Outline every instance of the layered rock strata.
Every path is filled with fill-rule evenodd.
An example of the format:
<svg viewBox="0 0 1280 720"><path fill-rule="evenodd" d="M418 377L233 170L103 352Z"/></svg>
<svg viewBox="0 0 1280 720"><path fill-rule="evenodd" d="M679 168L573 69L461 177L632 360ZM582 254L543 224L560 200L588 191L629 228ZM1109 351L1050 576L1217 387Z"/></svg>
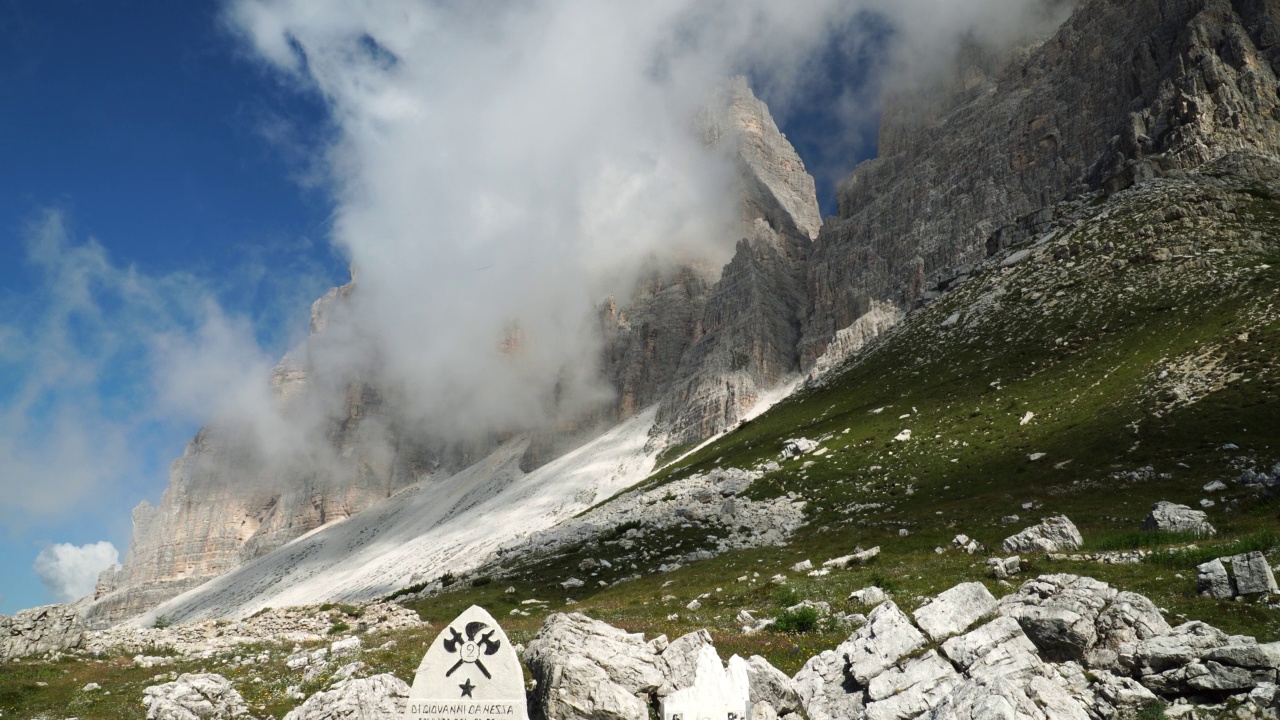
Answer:
<svg viewBox="0 0 1280 720"><path fill-rule="evenodd" d="M1263 2L1141 0L1127 3L1084 2L1055 35L998 63L985 58L958 64L953 82L931 98L890 99L882 120L878 158L864 163L839 187L839 215L825 225L811 251L806 278L812 311L806 320L799 354L806 367L822 355L833 337L883 301L907 310L943 283L964 275L964 267L1055 222L1052 206L1071 195L1098 189L1113 190L1153 177L1176 175L1237 150L1251 150L1275 157L1280 148L1280 100L1277 96L1280 8Z"/></svg>
<svg viewBox="0 0 1280 720"><path fill-rule="evenodd" d="M1280 10L1272 3L1219 0L1140 0L1126 4L1088 0L1052 36L1001 55L966 48L951 79L930 95L890 97L882 122L878 158L863 164L840 186L838 216L821 225L812 180L764 107L741 79L728 83L701 123L707 142L739 165L743 228L734 256L720 272L704 263L654 267L630 299L601 309L605 375L618 392L614 407L531 442L522 470L554 457L568 442L659 401L658 443L686 444L733 426L763 394L794 373L832 370L921 302L969 280L974 263L1066 220L1055 214L1060 201L1190 171L1238 150L1273 159L1280 148ZM169 489L156 509L144 504L135 513L135 536L121 571L104 577L90 616L103 623L136 613L320 526L368 507L413 482L464 467L496 445L495 438L478 438L470 448L448 448L402 428L378 383L375 361L362 377L321 377L305 347L285 359L272 378L283 411L324 418L319 431L333 451L323 462L255 459L252 444L227 427L202 430L174 466ZM341 326L342 307L357 289L347 285L328 294L313 307L313 343L322 343Z"/></svg>
<svg viewBox="0 0 1280 720"><path fill-rule="evenodd" d="M0 662L13 658L63 651L81 647L84 641L85 627L79 615L79 608L72 605L49 605L21 611L11 616L0 616Z"/></svg>
<svg viewBox="0 0 1280 720"><path fill-rule="evenodd" d="M307 455L297 456L262 447L251 434L215 424L202 429L171 468L170 484L157 507L144 502L134 512L134 535L122 569L103 574L88 617L98 625L135 615L334 520L344 519L427 477L451 474L486 455L501 438L475 438L471 445L441 443L408 428L398 419L403 413L379 386L376 356L338 372L323 364L329 347L360 347L359 333L346 323L346 307L359 289L354 282L331 291L312 305L311 338L284 358L271 377L281 421L312 438ZM534 430L520 467L529 472L609 426L665 399L663 419L681 436L694 440L730 425L768 388L799 367L794 352L803 311L803 254L819 223L813 180L764 107L740 78L722 88L701 124L713 152L724 152L738 166L744 237L733 260L723 271L701 260L669 268L657 263L641 279L627 306L611 300L601 308L604 374L616 390L615 408ZM313 456L318 445L326 457Z"/></svg>
<svg viewBox="0 0 1280 720"><path fill-rule="evenodd" d="M809 247L821 224L814 182L795 150L781 133L764 103L754 96L745 79L738 76L718 91L702 121L703 136L714 151L726 153L736 165L741 214L740 237L731 260L722 270L709 272L707 266L683 265L661 283L648 281L632 304L623 314L606 305L607 366L618 385L620 415L646 406L646 400L661 400L659 421L672 445L697 441L734 425L764 394L801 368L796 350L802 321L809 308L803 282Z"/></svg>
<svg viewBox="0 0 1280 720"><path fill-rule="evenodd" d="M1268 716L1276 709L1280 648L1245 636L1230 636L1200 621L1170 627L1151 600L1086 577L1050 574L1024 583L1019 590L997 601L980 582L960 583L908 614L882 594L863 623L841 645L811 658L793 678L788 678L759 657L746 662L752 718L778 718L802 711L811 720L930 718L934 720L968 720L991 717L1089 720L1130 717L1168 701L1221 708L1227 700L1240 717ZM531 700L532 716L551 720L644 719L657 701L695 683L694 661L713 641L704 629L669 642L664 635L650 640L577 613L550 615L523 657L537 682Z"/></svg>
<svg viewBox="0 0 1280 720"><path fill-rule="evenodd" d="M433 443L398 431L395 411L367 377L327 374L311 360L325 343L342 341L326 336L356 288L351 284L335 289L314 303L311 316L311 335L306 344L286 356L272 374L276 416L264 419L260 428L245 428L217 422L201 429L170 468L170 482L157 507L144 501L133 510L133 533L123 566L102 573L85 617L92 626L101 626L139 613L330 522L350 517L428 475L463 467L472 459L468 448ZM279 431L278 443L260 434Z"/></svg>

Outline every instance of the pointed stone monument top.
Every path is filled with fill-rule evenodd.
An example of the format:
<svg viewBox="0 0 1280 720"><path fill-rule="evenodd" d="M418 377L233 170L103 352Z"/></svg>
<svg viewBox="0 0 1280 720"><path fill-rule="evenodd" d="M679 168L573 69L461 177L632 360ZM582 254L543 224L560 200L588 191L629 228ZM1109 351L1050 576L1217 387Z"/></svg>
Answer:
<svg viewBox="0 0 1280 720"><path fill-rule="evenodd" d="M701 647L698 654L693 685L665 697L661 703L661 720L745 720L751 716L750 685L746 662L736 655L731 657L727 670L722 664L714 646L708 644Z"/></svg>
<svg viewBox="0 0 1280 720"><path fill-rule="evenodd" d="M405 720L528 720L523 672L514 648L494 618L482 608L473 605L441 632L429 648L417 670L404 716Z"/></svg>

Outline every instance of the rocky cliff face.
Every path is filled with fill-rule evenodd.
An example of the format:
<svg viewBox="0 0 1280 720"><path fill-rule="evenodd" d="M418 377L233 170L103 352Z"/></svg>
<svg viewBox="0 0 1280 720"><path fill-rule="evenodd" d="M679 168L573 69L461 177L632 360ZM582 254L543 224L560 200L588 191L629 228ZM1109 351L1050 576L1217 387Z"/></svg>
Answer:
<svg viewBox="0 0 1280 720"><path fill-rule="evenodd" d="M764 103L757 99L741 77L726 84L715 112L706 119L705 130L709 143L732 151L738 163L743 216L742 237L729 264L724 267L717 282L707 292L696 330L681 360L671 388L664 396L658 422L668 434L668 442L676 444L694 442L732 426L760 399L761 394L800 369L796 350L801 326L808 305L804 287L804 272L811 242L821 224L814 183L798 155L779 130Z"/></svg>
<svg viewBox="0 0 1280 720"><path fill-rule="evenodd" d="M416 442L397 430L395 417L375 385L358 377L344 378L335 401L330 395L332 378L317 377L317 370L308 359L308 348L323 341L332 316L356 288L353 283L331 291L313 304L309 343L286 356L273 372L272 384L280 417L296 426L306 426L306 419L323 411L321 424L310 429L325 438L325 457L266 448L252 433L216 423L202 429L187 445L183 455L171 464L170 482L157 507L144 501L133 511L133 534L123 567L103 572L86 615L92 625L102 625L139 613L330 522L349 517L431 473L465 465L471 456L462 450Z"/></svg>
<svg viewBox="0 0 1280 720"><path fill-rule="evenodd" d="M632 300L622 309L612 297L600 308L601 322L605 342L604 373L617 390L616 409L619 417L628 417L658 401L668 389L679 371L682 358L701 331L701 322L708 295L715 281L713 268L686 264L667 272L655 268L644 275Z"/></svg>
<svg viewBox="0 0 1280 720"><path fill-rule="evenodd" d="M780 233L763 217L752 223L751 234L738 243L736 253L707 297L697 336L682 359L677 383L664 399L658 420L670 434L670 443L695 442L730 427L760 399L761 394L798 370L797 342L804 310L803 272L809 241Z"/></svg>
<svg viewBox="0 0 1280 720"><path fill-rule="evenodd" d="M667 443L680 444L699 440L733 425L768 389L799 369L796 346L807 305L804 290L804 270L809 244L821 225L814 183L793 147L787 142L763 102L756 98L743 78L734 78L717 92L700 124L705 140L714 151L728 153L737 166L741 204L740 239L730 262L720 270L708 264L685 264L670 271L649 273L633 300L621 310L612 300L601 309L606 342L605 372L618 390L617 415L624 418L655 402L662 402L659 418Z"/></svg>
<svg viewBox="0 0 1280 720"><path fill-rule="evenodd" d="M573 439L660 402L658 442L686 444L731 427L765 392L790 375L834 369L919 304L968 279L967 265L1058 223L1053 207L1065 198L1110 191L1155 177L1177 175L1238 149L1280 155L1280 6L1261 0L1089 0L1055 33L1000 54L964 47L951 76L925 96L889 96L881 124L880 157L861 165L839 188L839 215L823 224L804 164L742 79L728 83L701 121L707 144L738 163L742 204L741 241L724 269L700 263L652 267L630 299L601 306L604 375L617 391L612 406L534 437L521 468L527 470L558 455ZM329 456L321 463L262 462L249 440L213 426L200 433L173 467L171 486L156 509L144 504L135 512L135 535L123 569L103 577L91 615L99 623L134 614L335 519L348 516L435 472L445 475L480 458L498 439L484 437L468 448L443 446L404 428L377 384L376 363L365 377L323 378L302 349L284 359L272 378L283 413L310 411L319 387L340 386L340 402L321 407ZM333 290L313 307L311 344L324 342L354 285Z"/></svg>
<svg viewBox="0 0 1280 720"><path fill-rule="evenodd" d="M953 81L932 98L889 98L882 122L879 158L861 165L839 189L839 215L823 229L812 250L807 279L812 311L805 324L800 354L806 367L822 355L831 339L883 301L908 310L942 283L965 275L964 266L1055 221L1047 207L1075 193L1096 189L1113 190L1152 177L1179 173L1239 148L1275 153L1280 146L1276 72L1280 67L1280 10L1274 3L1219 0L1146 0L1123 2L1086 1L1053 37L1017 51L1012 58L989 58L977 52L963 53Z"/></svg>
<svg viewBox="0 0 1280 720"><path fill-rule="evenodd" d="M308 343L287 355L273 372L272 384L281 417L305 427L308 418L320 417L325 457L264 455L255 439L214 424L200 431L171 469L170 484L157 508L144 501L134 512L134 534L122 569L104 572L87 616L99 626L137 614L330 522L354 515L411 484L438 474L443 477L476 461L498 444L499 438L476 438L471 445L439 442L398 420L403 414L379 387L376 357L363 364L363 374L336 376L332 369L314 365L324 343L349 343L342 334L344 305L358 289L354 280L314 302ZM706 261L652 269L642 277L632 298L622 309L612 300L601 306L604 375L617 392L613 407L534 431L520 466L530 472L610 425L667 398L668 421L691 438L719 430L752 404L761 389L796 370L795 344L803 308L803 252L819 223L813 180L762 104L739 78L722 89L702 123L710 147L730 154L740 169L744 240L724 273Z"/></svg>
<svg viewBox="0 0 1280 720"><path fill-rule="evenodd" d="M49 605L21 611L12 616L0 616L0 662L31 655L54 653L80 647L83 643L85 627L79 614L80 608L74 605Z"/></svg>

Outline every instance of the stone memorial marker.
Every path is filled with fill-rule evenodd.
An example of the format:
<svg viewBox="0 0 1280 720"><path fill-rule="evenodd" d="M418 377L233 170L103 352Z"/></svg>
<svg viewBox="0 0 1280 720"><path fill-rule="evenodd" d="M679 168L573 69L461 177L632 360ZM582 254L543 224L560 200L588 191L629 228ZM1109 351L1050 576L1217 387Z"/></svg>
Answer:
<svg viewBox="0 0 1280 720"><path fill-rule="evenodd" d="M724 668L714 647L710 645L702 645L698 655L693 686L675 692L661 700L661 720L747 720L750 715L750 688L746 662L736 655L730 659L728 670Z"/></svg>
<svg viewBox="0 0 1280 720"><path fill-rule="evenodd" d="M404 715L405 720L528 720L523 672L516 653L507 637L492 616L479 606L472 606L441 632L429 648L417 670Z"/></svg>

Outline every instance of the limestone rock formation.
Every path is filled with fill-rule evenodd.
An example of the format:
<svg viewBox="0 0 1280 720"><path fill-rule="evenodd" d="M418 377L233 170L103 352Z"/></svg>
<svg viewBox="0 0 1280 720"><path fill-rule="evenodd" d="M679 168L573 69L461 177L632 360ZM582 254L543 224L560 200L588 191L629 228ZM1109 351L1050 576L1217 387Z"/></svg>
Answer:
<svg viewBox="0 0 1280 720"><path fill-rule="evenodd" d="M810 176L765 107L741 78L725 84L699 123L709 145L738 165L742 203L740 240L727 266L659 257L631 296L600 307L604 377L617 391L616 402L528 444L520 469L549 460L571 441L660 402L654 445L687 444L736 425L747 409L786 379L811 371L815 377L843 363L921 303L973 278L974 264L1057 224L1056 204L1187 172L1246 150L1268 159L1280 154L1279 8L1256 0L1084 0L1060 29L1003 53L967 46L957 59L953 76L925 95L902 92L886 98L877 159L861 164L839 189L839 216L822 223ZM355 284L335 289L313 305L312 338L282 361L272 378L282 417L319 418L307 429L325 439L326 458L265 455L249 434L214 423L197 435L172 469L170 486L157 508L143 503L134 513L135 534L121 571L103 576L88 622L99 625L133 615L330 522L361 511L415 482L450 474L482 458L504 438L476 438L467 446L446 446L403 428L393 394L380 386L375 359L361 373L329 377L308 348L330 342L359 347L345 332L344 307L359 295ZM1079 539L1065 532L1004 549L1008 553L1053 551L1048 544ZM1031 253L1005 257L1009 269ZM1262 473L1241 479L1263 484Z"/></svg>
<svg viewBox="0 0 1280 720"><path fill-rule="evenodd" d="M325 336L356 290L353 283L333 290L313 304L311 319L312 337L280 362L271 378L280 421L313 438L300 453L264 445L253 431L214 422L200 430L170 467L170 482L157 507L144 501L133 510L133 535L122 567L103 571L85 617L90 626L99 627L140 613L325 524L352 516L433 472L462 467L470 458L469 448L419 442L396 431L396 409L385 400L375 385L358 376L337 377L311 365L311 351L326 343L343 341Z"/></svg>
<svg viewBox="0 0 1280 720"><path fill-rule="evenodd" d="M600 309L601 323L605 344L603 371L617 391L616 409L619 417L627 417L660 400L670 388L678 373L682 357L698 335L707 296L715 280L715 268L689 263L668 272L655 268L644 273L630 302L622 307L612 297Z"/></svg>
<svg viewBox="0 0 1280 720"><path fill-rule="evenodd" d="M800 369L795 347L799 339L799 325L805 309L802 274L809 241L777 232L765 219L757 219L751 224L749 236L740 241L735 255L708 296L698 336L683 357L678 374L679 381L663 402L658 421L670 430L674 443L693 442L730 427L769 390Z"/></svg>
<svg viewBox="0 0 1280 720"><path fill-rule="evenodd" d="M1126 644L1169 633L1171 629L1151 600L1134 593L1118 591L1106 584L1091 578L1063 574L1042 576L1024 583L1017 592L1000 600L1000 614L1015 619L1045 657L1054 661L1082 661L1093 667L1113 667Z"/></svg>
<svg viewBox="0 0 1280 720"><path fill-rule="evenodd" d="M1235 590L1238 595L1248 595L1261 593L1272 594L1280 593L1274 574L1265 555L1259 551L1239 554L1230 558L1235 582Z"/></svg>
<svg viewBox="0 0 1280 720"><path fill-rule="evenodd" d="M750 700L754 706L767 705L779 716L785 715L799 711L801 707L799 695L792 680L761 656L753 655L746 661L750 688Z"/></svg>
<svg viewBox="0 0 1280 720"><path fill-rule="evenodd" d="M175 681L148 687L144 691L143 704L146 708L146 720L253 720L242 697L225 677L212 673L182 674Z"/></svg>
<svg viewBox="0 0 1280 720"><path fill-rule="evenodd" d="M745 79L738 76L719 91L703 121L703 130L712 146L730 154L737 164L742 214L741 237L731 261L704 288L702 294L688 293L692 302L684 310L666 310L666 315L695 311L693 331L685 340L677 367L654 387L666 386L658 421L670 435L670 444L693 442L733 426L768 390L799 370L799 329L808 310L803 278L809 247L821 224L814 183L793 147L784 138L763 102L754 96ZM656 342L645 347L655 354L676 344ZM623 403L632 404L631 393L623 386ZM651 305L647 297L641 296L641 308ZM633 365L641 359L633 355L626 360ZM648 362L644 371L655 376ZM662 331L653 331L660 342Z"/></svg>
<svg viewBox="0 0 1280 720"><path fill-rule="evenodd" d="M1144 530L1170 532L1209 536L1215 534L1216 530L1207 521L1205 512L1193 509L1187 506L1160 500L1153 506L1144 524Z"/></svg>
<svg viewBox="0 0 1280 720"><path fill-rule="evenodd" d="M83 644L85 628L80 616L78 607L73 605L50 605L20 611L12 616L0 616L0 662L8 659L78 648Z"/></svg>
<svg viewBox="0 0 1280 720"><path fill-rule="evenodd" d="M814 239L818 234L822 221L816 198L815 184L795 150L781 133L766 105L754 95L745 77L735 76L718 90L703 121L703 131L712 146L729 146L740 169L739 177L742 199L742 216L748 223L763 217L777 232L803 239Z"/></svg>
<svg viewBox="0 0 1280 720"><path fill-rule="evenodd" d="M1280 661L1280 644L1262 644L1247 636L1230 636L1200 621L1170 627L1150 600L1087 577L1048 574L1026 582L1017 591L997 601L978 583L963 583L939 595L914 613L918 626L891 601L883 601L845 642L812 658L791 680L758 657L745 664L750 689L751 717L774 718L801 711L811 720L867 718L871 720L1017 718L1092 720L1131 717L1162 699L1192 704L1227 701L1273 707ZM647 705L691 686L698 662L716 654L709 634L702 629L669 643L663 636L651 642L580 614L550 616L524 656L538 683L531 705L532 716L557 720L647 718Z"/></svg>
<svg viewBox="0 0 1280 720"><path fill-rule="evenodd" d="M839 367L847 360L854 356L871 342L901 322L905 315L897 306L891 303L872 300L867 311L848 326L839 330L826 346L825 350L813 363L809 371L809 379L814 380Z"/></svg>
<svg viewBox="0 0 1280 720"><path fill-rule="evenodd" d="M1275 594L1280 593L1272 570L1265 554L1258 551L1228 557L1218 558L1197 566L1197 577L1196 582L1197 592L1204 596L1221 599L1260 594ZM1227 566L1231 566L1232 574L1228 574Z"/></svg>
<svg viewBox="0 0 1280 720"><path fill-rule="evenodd" d="M1216 559L1197 566L1197 590L1200 594L1219 599L1227 599L1234 596L1234 589L1226 569L1220 559Z"/></svg>
<svg viewBox="0 0 1280 720"><path fill-rule="evenodd" d="M847 674L858 682L865 684L887 669L896 665L899 660L921 648L927 643L925 638L893 601L887 600L875 608L868 616L867 623L855 632L843 653L848 663Z"/></svg>
<svg viewBox="0 0 1280 720"><path fill-rule="evenodd" d="M381 717L392 718L399 717L405 712L410 686L389 672L367 678L341 680L328 689L316 693L285 715L285 720L362 720Z"/></svg>
<svg viewBox="0 0 1280 720"><path fill-rule="evenodd" d="M920 654L925 638L888 602L845 643L810 660L795 678L806 712L812 720L847 717L965 719L994 717L1061 718L1129 717L1157 699L1242 697L1253 691L1268 692L1280 663L1280 651L1244 636L1229 636L1203 623L1193 622L1170 628L1148 598L1117 590L1091 578L1053 574L1032 580L997 603L1001 614ZM943 615L942 608L973 605L958 599L975 593L961 584L926 605L940 612L916 612L926 628Z"/></svg>
<svg viewBox="0 0 1280 720"><path fill-rule="evenodd" d="M362 607L358 618L345 616L340 609L321 610L317 607L269 608L242 620L177 623L164 628L118 626L103 630L86 632L83 644L84 650L99 655L114 651L139 654L160 646L172 651L165 659L197 657L211 651L219 652L235 650L243 646L273 641L291 643L311 643L332 638L329 632L337 621L349 624L354 632L388 632L417 627L423 624L416 612L393 603L375 603Z"/></svg>
<svg viewBox="0 0 1280 720"><path fill-rule="evenodd" d="M357 329L350 328L348 308L360 292L354 281L329 292L312 305L311 337L282 360L271 376L281 420L313 438L325 456L283 454L261 446L253 432L213 423L201 430L171 468L170 485L156 508L145 502L134 511L134 533L123 567L102 577L87 618L97 627L137 614L332 521L350 516L427 477L458 471L496 446L497 438L474 438L471 444L444 444L406 429L400 409L379 384L376 357L339 373L321 362L328 346L361 347ZM656 260L624 307L611 300L600 309L604 344L603 373L618 392L613 412L565 420L554 428L535 429L520 468L529 472L614 421L627 418L664 399L663 419L676 438L698 439L729 426L767 390L798 368L795 347L806 304L803 291L804 252L820 224L813 180L764 107L740 77L724 86L701 123L714 152L724 152L739 168L743 237L733 261L724 270L697 259L671 268Z"/></svg>
<svg viewBox="0 0 1280 720"><path fill-rule="evenodd" d="M523 659L537 683L532 695L532 705L543 709L546 718L561 720L645 720L648 716L647 704L643 696L657 691L665 682L656 652L640 635L629 634L578 613L550 615L537 637L526 647Z"/></svg>
<svg viewBox="0 0 1280 720"><path fill-rule="evenodd" d="M677 701L699 682L699 669L708 664L724 669L707 630L696 631L668 643L665 635L646 642L641 634L631 634L579 613L550 615L522 657L537 683L530 698L531 716L545 720L646 720L651 706L659 700ZM793 681L758 655L745 662L736 656L729 660L730 674L744 674L753 715L775 718L793 713L801 706Z"/></svg>
<svg viewBox="0 0 1280 720"><path fill-rule="evenodd" d="M1046 519L1040 523L1025 529L1005 539L1001 545L1005 553L1053 553L1077 549L1083 544L1083 540L1077 528L1066 516L1055 516Z"/></svg>
<svg viewBox="0 0 1280 720"><path fill-rule="evenodd" d="M1236 150L1251 149L1275 156L1280 147L1280 100L1276 92L1280 47L1276 42L1277 8L1271 3L1218 0L1141 0L1125 3L1083 2L1057 32L1009 56L993 58L979 48L958 58L953 80L931 96L889 96L880 129L879 157L861 164L839 189L839 214L824 227L811 252L807 280L812 312L806 320L799 354L808 368L838 333L885 301L907 310L942 283L964 277L965 266L1054 222L1051 206L1076 192L1116 188L1154 176L1177 174Z"/></svg>
<svg viewBox="0 0 1280 720"><path fill-rule="evenodd" d="M933 642L940 642L967 629L977 621L995 613L997 601L981 583L971 582L958 585L942 593L934 600L916 610L913 614L916 623L929 637Z"/></svg>

